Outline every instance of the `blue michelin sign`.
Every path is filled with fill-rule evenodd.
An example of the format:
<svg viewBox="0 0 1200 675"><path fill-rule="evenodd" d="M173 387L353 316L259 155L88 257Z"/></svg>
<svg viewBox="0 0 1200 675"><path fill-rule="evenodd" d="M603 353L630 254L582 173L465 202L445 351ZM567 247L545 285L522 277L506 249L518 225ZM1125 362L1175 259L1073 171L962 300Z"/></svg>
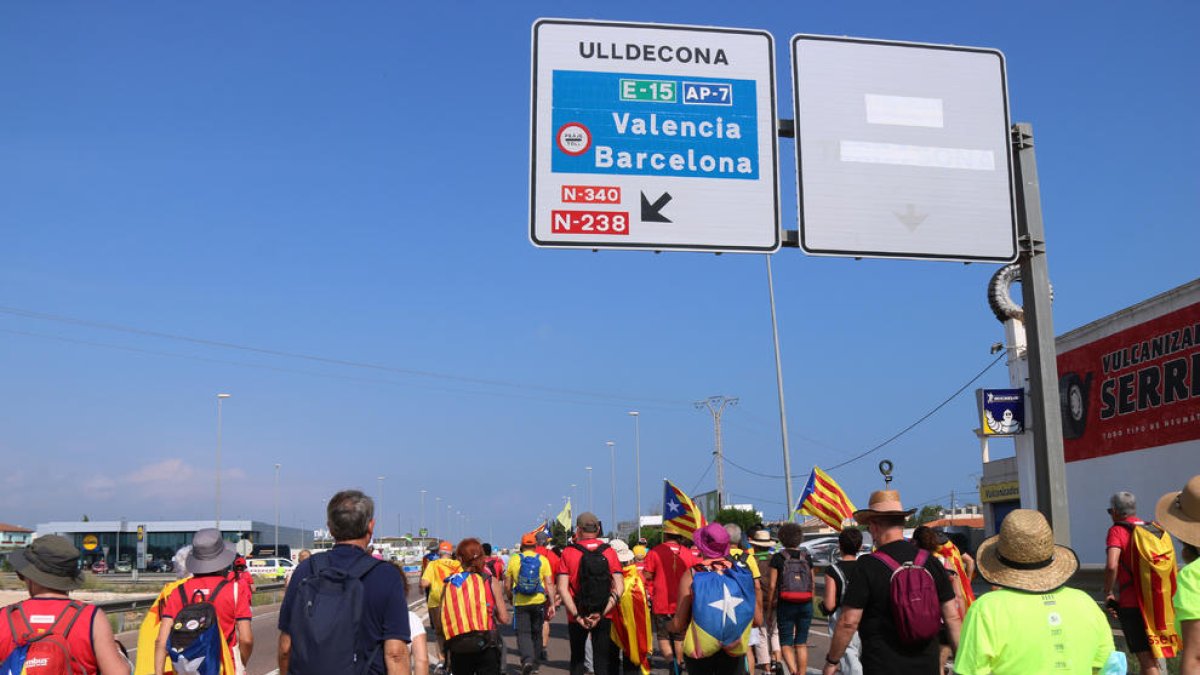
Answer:
<svg viewBox="0 0 1200 675"><path fill-rule="evenodd" d="M553 74L552 128L546 131L554 135L552 172L755 180L759 178L758 118L755 80L676 77L656 75L554 70Z"/></svg>
<svg viewBox="0 0 1200 675"><path fill-rule="evenodd" d="M980 394L980 408L982 417L981 428L984 435L993 436L1010 436L1023 433L1025 429L1025 394L1023 389L981 389Z"/></svg>

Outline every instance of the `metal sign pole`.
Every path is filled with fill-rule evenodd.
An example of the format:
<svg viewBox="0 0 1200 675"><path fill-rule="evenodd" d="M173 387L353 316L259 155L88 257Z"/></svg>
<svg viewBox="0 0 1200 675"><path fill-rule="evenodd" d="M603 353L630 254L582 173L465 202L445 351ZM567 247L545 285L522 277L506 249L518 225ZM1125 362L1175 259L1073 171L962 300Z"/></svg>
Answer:
<svg viewBox="0 0 1200 675"><path fill-rule="evenodd" d="M1055 342L1051 305L1051 298L1039 186L1031 124L1019 123L1012 127L1012 149L1014 164L1018 219L1019 260L1028 352L1031 422L1033 436L1037 507L1052 525L1057 544L1070 546L1070 529Z"/></svg>

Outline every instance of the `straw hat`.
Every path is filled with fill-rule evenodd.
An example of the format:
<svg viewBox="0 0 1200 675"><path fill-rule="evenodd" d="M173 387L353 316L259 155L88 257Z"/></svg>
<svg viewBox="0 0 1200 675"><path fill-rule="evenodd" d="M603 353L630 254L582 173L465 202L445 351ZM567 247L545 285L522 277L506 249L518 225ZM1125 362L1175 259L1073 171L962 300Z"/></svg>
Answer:
<svg viewBox="0 0 1200 675"><path fill-rule="evenodd" d="M1156 519L1167 531L1180 540L1194 546L1200 546L1200 474L1189 479L1182 491L1169 493L1162 495L1155 508Z"/></svg>
<svg viewBox="0 0 1200 675"><path fill-rule="evenodd" d="M905 510L902 505L899 492L894 490L880 490L871 493L867 509L862 509L854 512L854 518L860 524L865 524L877 516L901 516L908 517L915 513L916 509Z"/></svg>
<svg viewBox="0 0 1200 675"><path fill-rule="evenodd" d="M1044 593L1060 588L1079 568L1078 558L1072 549L1054 543L1053 531L1042 513L1034 510L1016 509L1005 518L999 534L985 540L978 549L976 556L977 568L984 579L995 585L1033 593Z"/></svg>
<svg viewBox="0 0 1200 675"><path fill-rule="evenodd" d="M749 538L749 543L752 547L759 548L771 548L776 546L777 542L773 540L768 530L756 530Z"/></svg>

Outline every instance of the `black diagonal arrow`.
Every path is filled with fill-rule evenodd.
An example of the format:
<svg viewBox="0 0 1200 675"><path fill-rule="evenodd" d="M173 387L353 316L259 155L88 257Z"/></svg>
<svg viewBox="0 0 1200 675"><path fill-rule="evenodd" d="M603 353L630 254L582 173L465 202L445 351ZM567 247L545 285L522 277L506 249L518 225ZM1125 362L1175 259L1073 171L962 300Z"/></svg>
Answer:
<svg viewBox="0 0 1200 675"><path fill-rule="evenodd" d="M661 213L662 208L672 200L672 196L665 191L652 205L649 201L644 192L641 195L641 222L654 222L669 223L673 222Z"/></svg>

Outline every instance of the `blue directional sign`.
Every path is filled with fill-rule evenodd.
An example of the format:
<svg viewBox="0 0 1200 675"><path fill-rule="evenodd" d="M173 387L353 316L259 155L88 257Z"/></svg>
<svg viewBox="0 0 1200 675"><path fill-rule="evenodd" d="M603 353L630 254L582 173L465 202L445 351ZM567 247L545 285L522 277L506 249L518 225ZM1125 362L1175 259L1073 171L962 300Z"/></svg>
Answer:
<svg viewBox="0 0 1200 675"><path fill-rule="evenodd" d="M538 246L672 250L774 251L780 243L773 47L769 34L746 30L540 19L534 26L534 45L530 239Z"/></svg>

